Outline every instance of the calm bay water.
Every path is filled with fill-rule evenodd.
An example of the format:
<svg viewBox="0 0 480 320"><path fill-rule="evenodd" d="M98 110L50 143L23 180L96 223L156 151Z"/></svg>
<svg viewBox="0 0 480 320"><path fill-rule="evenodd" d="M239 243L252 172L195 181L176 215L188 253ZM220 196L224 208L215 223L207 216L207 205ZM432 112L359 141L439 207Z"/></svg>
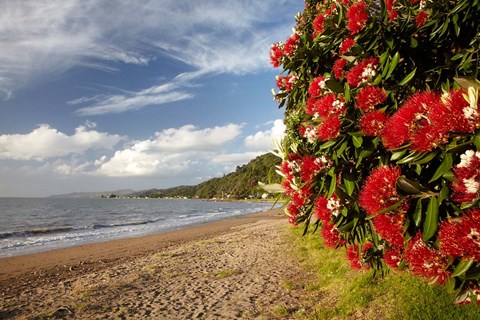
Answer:
<svg viewBox="0 0 480 320"><path fill-rule="evenodd" d="M72 246L80 244L104 241L114 239L132 237L166 231L214 220L256 212L268 210L272 204L267 203L217 202L194 200L146 199L64 199L42 198L0 198L0 257L30 253Z"/></svg>

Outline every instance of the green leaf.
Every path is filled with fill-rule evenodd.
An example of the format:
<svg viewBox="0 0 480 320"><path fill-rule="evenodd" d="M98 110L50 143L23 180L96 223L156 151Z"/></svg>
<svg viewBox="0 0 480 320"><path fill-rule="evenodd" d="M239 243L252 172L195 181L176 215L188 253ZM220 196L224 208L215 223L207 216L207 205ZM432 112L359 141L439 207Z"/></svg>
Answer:
<svg viewBox="0 0 480 320"><path fill-rule="evenodd" d="M445 157L441 164L437 169L433 176L430 180L429 183L434 181L441 177L444 174L448 172L451 168L453 164L453 159L452 154L448 153L444 155L446 156Z"/></svg>
<svg viewBox="0 0 480 320"><path fill-rule="evenodd" d="M470 87L474 87L475 89L479 89L480 87L480 81L472 77L454 77L454 81L461 87L465 89L467 89Z"/></svg>
<svg viewBox="0 0 480 320"><path fill-rule="evenodd" d="M460 262L455 268L452 274L452 277L456 277L465 274L472 265L475 262L472 260L461 260Z"/></svg>
<svg viewBox="0 0 480 320"><path fill-rule="evenodd" d="M415 75L417 68L416 68L411 72L397 85L402 86L403 86L412 80Z"/></svg>
<svg viewBox="0 0 480 320"><path fill-rule="evenodd" d="M333 194L335 192L336 186L336 179L337 177L335 173L332 173L332 175L329 187L329 191L327 195L327 198L330 198Z"/></svg>
<svg viewBox="0 0 480 320"><path fill-rule="evenodd" d="M322 144L319 148L320 149L325 149L330 147L336 144L337 141L335 140L330 140Z"/></svg>
<svg viewBox="0 0 480 320"><path fill-rule="evenodd" d="M354 145L356 148L360 148L363 142L363 138L360 136L352 136L352 140Z"/></svg>
<svg viewBox="0 0 480 320"><path fill-rule="evenodd" d="M336 93L344 93L344 87L337 81L333 79L330 79L325 81L326 86L331 90Z"/></svg>
<svg viewBox="0 0 480 320"><path fill-rule="evenodd" d="M441 190L438 197L438 202L440 206L441 204L444 200L448 198L449 194L449 190L447 186L448 185L444 185Z"/></svg>
<svg viewBox="0 0 480 320"><path fill-rule="evenodd" d="M438 152L439 151L434 151L436 152L432 152L428 153L423 157L419 159L412 162L412 164L424 164L431 161L432 160L437 156Z"/></svg>
<svg viewBox="0 0 480 320"><path fill-rule="evenodd" d="M396 52L396 53L392 59L392 61L390 63L388 71L385 77L385 79L388 79L393 72L397 65L399 61L400 57L400 56L399 52Z"/></svg>
<svg viewBox="0 0 480 320"><path fill-rule="evenodd" d="M348 195L350 196L352 195L354 190L355 190L355 182L352 176L345 176L343 180L343 182L344 184Z"/></svg>
<svg viewBox="0 0 480 320"><path fill-rule="evenodd" d="M393 152L390 159L391 161L395 161L402 158L402 157L406 152L408 150L403 150L401 151Z"/></svg>
<svg viewBox="0 0 480 320"><path fill-rule="evenodd" d="M480 150L480 134L476 133L478 134L475 134L474 139L474 143L477 150Z"/></svg>
<svg viewBox="0 0 480 320"><path fill-rule="evenodd" d="M427 189L422 186L416 181L407 178L403 175L397 179L396 184L396 188L401 190L403 194L410 195L414 195L422 193L427 191Z"/></svg>
<svg viewBox="0 0 480 320"><path fill-rule="evenodd" d="M417 202L413 216L413 220L416 226L419 227L421 223L422 219L422 199L419 199Z"/></svg>
<svg viewBox="0 0 480 320"><path fill-rule="evenodd" d="M418 41L414 38L409 39L411 40L410 45L411 48L416 48L418 45Z"/></svg>
<svg viewBox="0 0 480 320"><path fill-rule="evenodd" d="M430 200L428 204L425 220L423 226L423 241L427 241L432 238L435 234L437 230L438 226L438 221L439 213L438 202L437 197L433 196Z"/></svg>

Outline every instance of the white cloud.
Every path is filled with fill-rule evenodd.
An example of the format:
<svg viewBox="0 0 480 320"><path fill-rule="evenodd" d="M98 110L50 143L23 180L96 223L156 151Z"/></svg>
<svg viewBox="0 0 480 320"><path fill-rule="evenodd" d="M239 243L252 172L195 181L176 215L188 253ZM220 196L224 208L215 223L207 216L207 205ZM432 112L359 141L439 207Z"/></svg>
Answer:
<svg viewBox="0 0 480 320"><path fill-rule="evenodd" d="M284 136L286 127L281 119L278 119L273 122L273 126L271 129L264 131L259 131L253 135L250 135L245 138L244 143L247 148L251 150L261 150L266 151L274 149L273 140L280 141Z"/></svg>
<svg viewBox="0 0 480 320"><path fill-rule="evenodd" d="M171 176L188 169L189 165L195 161L205 160L206 161L213 151L220 150L227 143L239 136L242 126L234 124L230 124L211 128L199 129L192 125L186 125L179 128L170 128L156 133L154 138L136 142L131 147L118 151L108 160L104 157L96 161L99 167L96 173L100 175L121 177L130 176Z"/></svg>
<svg viewBox="0 0 480 320"><path fill-rule="evenodd" d="M124 138L120 136L91 130L93 123L89 122L85 126L83 125L76 128L73 135L68 135L57 130L44 123L31 132L26 134L14 134L0 135L0 159L31 160L43 160L49 158L66 156L68 155L82 153L90 149L111 149Z"/></svg>
<svg viewBox="0 0 480 320"><path fill-rule="evenodd" d="M60 74L74 67L82 66L107 71L119 69L112 62L122 64L147 65L153 60L163 59L167 56L183 63L191 70L162 85L155 84L150 88L126 94L89 97L80 97L71 103L83 104L77 112L81 115L93 115L128 111L150 105L159 104L191 98L191 94L186 91L187 87L204 75L214 73L242 74L268 68L268 53L271 42L283 39L293 23L293 9L299 5L276 0L254 1L227 0L223 1L207 0L186 2L174 0L141 0L137 1L119 0L113 3L94 0L73 0L51 1L26 0L0 2L0 88L0 98L10 98L16 89L29 81L43 79L49 74Z"/></svg>

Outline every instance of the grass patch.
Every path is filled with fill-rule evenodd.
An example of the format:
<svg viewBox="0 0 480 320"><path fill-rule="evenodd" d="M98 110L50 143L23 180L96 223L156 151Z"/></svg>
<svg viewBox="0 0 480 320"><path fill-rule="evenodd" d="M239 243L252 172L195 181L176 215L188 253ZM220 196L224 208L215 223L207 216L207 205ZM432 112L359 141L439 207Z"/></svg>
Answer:
<svg viewBox="0 0 480 320"><path fill-rule="evenodd" d="M455 295L444 287L435 285L430 285L423 279L412 276L405 272L391 272L382 279L373 279L371 272L350 270L344 249L335 250L323 247L319 233L301 236L303 228L293 228L291 233L301 265L305 270L314 271L314 276L305 286L310 294L305 301L305 305L312 306L311 310L308 314L304 314L300 319L380 319L393 320L398 319L417 320L459 319L468 320L479 319L480 306L475 304L459 306L453 303Z"/></svg>
<svg viewBox="0 0 480 320"><path fill-rule="evenodd" d="M216 278L221 279L229 277L235 275L240 274L243 272L240 270L235 270L237 269L232 270L228 270L228 269L226 270L222 270L216 273L215 276Z"/></svg>

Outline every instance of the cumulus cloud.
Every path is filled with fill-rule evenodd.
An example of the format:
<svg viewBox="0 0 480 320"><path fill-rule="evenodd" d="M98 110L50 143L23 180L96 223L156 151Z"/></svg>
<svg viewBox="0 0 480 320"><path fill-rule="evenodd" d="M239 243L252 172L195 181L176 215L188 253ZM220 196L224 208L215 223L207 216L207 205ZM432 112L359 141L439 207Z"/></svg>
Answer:
<svg viewBox="0 0 480 320"><path fill-rule="evenodd" d="M138 141L129 147L118 151L108 160L104 157L98 160L97 159L98 169L95 174L109 176L123 177L128 176L144 176L148 175L159 176L171 176L186 170L193 161L206 161L213 151L219 150L227 143L231 141L240 135L242 126L235 124L230 124L223 126L218 126L211 128L200 129L192 125L186 125L179 128L170 128L156 133L154 138L141 141Z"/></svg>
<svg viewBox="0 0 480 320"><path fill-rule="evenodd" d="M82 125L76 128L74 134L68 135L57 130L46 124L42 124L37 128L31 132L26 134L12 134L0 135L0 159L29 160L36 160L38 161L50 158L66 156L72 154L82 153L90 149L111 149L119 142L123 139L121 136L92 130L93 123L87 121L87 125Z"/></svg>
<svg viewBox="0 0 480 320"><path fill-rule="evenodd" d="M273 141L274 140L280 141L284 137L286 128L282 120L278 119L273 122L273 127L265 131L259 131L252 135L247 136L244 141L245 146L249 149L254 150L264 150L262 151L271 150L274 148Z"/></svg>
<svg viewBox="0 0 480 320"><path fill-rule="evenodd" d="M10 98L17 88L33 80L42 78L47 74L59 74L78 66L110 71L118 70L115 64L147 65L153 60L168 58L177 60L185 65L182 72L189 69L187 73L179 74L166 84L155 84L149 88L126 94L89 97L78 97L72 104L83 104L77 112L81 115L93 115L134 110L148 105L159 104L191 98L190 94L185 91L185 85L207 74L216 73L244 74L268 67L268 51L271 43L284 38L292 24L291 20L279 20L285 11L291 13L296 5L276 0L254 1L225 0L220 2L214 0L192 1L187 4L174 0L141 0L137 1L121 0L115 1L115 5L97 0L75 0L53 1L26 0L22 1L4 1L0 3L0 74L0 98Z"/></svg>

